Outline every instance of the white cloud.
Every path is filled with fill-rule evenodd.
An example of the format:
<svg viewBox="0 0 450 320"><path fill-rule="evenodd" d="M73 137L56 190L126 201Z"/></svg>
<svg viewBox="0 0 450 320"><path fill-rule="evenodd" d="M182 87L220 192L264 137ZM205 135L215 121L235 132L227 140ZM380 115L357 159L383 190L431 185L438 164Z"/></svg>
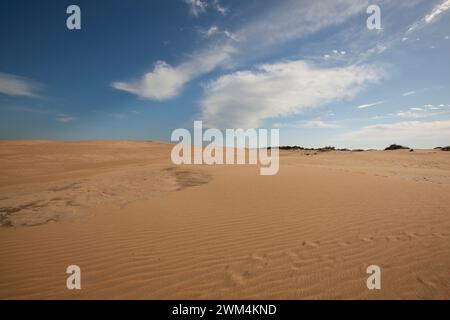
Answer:
<svg viewBox="0 0 450 320"><path fill-rule="evenodd" d="M222 5L219 1L220 0L213 0L212 3L213 8L221 14L225 16L228 12L229 10Z"/></svg>
<svg viewBox="0 0 450 320"><path fill-rule="evenodd" d="M219 32L219 28L215 25L212 25L206 32L206 36L209 37L210 37L218 33Z"/></svg>
<svg viewBox="0 0 450 320"><path fill-rule="evenodd" d="M210 7L218 12L223 15L225 15L228 13L228 9L223 6L220 2L219 0L213 0L208 3L206 0L184 0L184 1L189 7L190 12L195 16L199 16L201 14L206 12L208 7Z"/></svg>
<svg viewBox="0 0 450 320"><path fill-rule="evenodd" d="M204 30L200 29L200 33L206 38L210 38L217 35L223 35L227 38L234 41L239 41L239 40L236 34L234 34L226 29L222 31L218 26L214 25L213 25L206 30Z"/></svg>
<svg viewBox="0 0 450 320"><path fill-rule="evenodd" d="M432 22L435 18L449 9L450 9L450 0L444 0L442 3L434 8L431 13L426 16L425 17L426 24Z"/></svg>
<svg viewBox="0 0 450 320"><path fill-rule="evenodd" d="M383 75L382 70L376 67L365 65L323 69L304 61L289 61L272 64L261 65L253 71L242 71L222 76L208 84L205 88L205 96L201 102L202 118L206 126L222 128L257 128L264 119L301 113L304 109L317 107L334 101L353 98L367 83L379 80Z"/></svg>
<svg viewBox="0 0 450 320"><path fill-rule="evenodd" d="M228 31L229 30L225 30L224 32L225 36L234 41L239 41L239 39L237 35Z"/></svg>
<svg viewBox="0 0 450 320"><path fill-rule="evenodd" d="M2 73L0 71L0 94L4 94L12 96L17 96L36 97L38 96L37 92L39 89L40 85L33 81L25 78L10 74Z"/></svg>
<svg viewBox="0 0 450 320"><path fill-rule="evenodd" d="M408 91L410 92L406 92L401 95L404 97L409 96L412 95L413 95L417 92L413 91Z"/></svg>
<svg viewBox="0 0 450 320"><path fill-rule="evenodd" d="M111 85L116 89L122 90L136 95L144 99L161 100L171 99L179 94L185 83L204 73L206 73L225 63L233 52L233 48L227 45L220 47L214 47L209 50L193 56L178 66L174 67L162 61L156 63L153 70L137 80L129 82L116 82Z"/></svg>
<svg viewBox="0 0 450 320"><path fill-rule="evenodd" d="M312 121L307 121L301 124L299 124L300 127L307 128L313 128L330 129L334 129L339 128L342 126L338 124L333 122L326 122L319 120L310 120Z"/></svg>
<svg viewBox="0 0 450 320"><path fill-rule="evenodd" d="M420 20L412 25L408 30L408 32L412 32L416 30L420 29L436 20L439 16L446 12L450 7L450 0L444 0L443 2L433 8L430 13L426 15Z"/></svg>
<svg viewBox="0 0 450 320"><path fill-rule="evenodd" d="M184 0L184 1L189 7L191 14L194 14L192 15L197 16L206 11L207 6L207 2L204 0Z"/></svg>
<svg viewBox="0 0 450 320"><path fill-rule="evenodd" d="M58 118L57 116L56 121L63 123L67 123L77 120L77 118L75 117L63 115L58 115Z"/></svg>
<svg viewBox="0 0 450 320"><path fill-rule="evenodd" d="M378 102L367 104L365 104L357 106L358 109L363 109L379 105L384 103L384 101L380 101Z"/></svg>
<svg viewBox="0 0 450 320"><path fill-rule="evenodd" d="M347 54L347 51L342 50L340 51L335 49L333 50L332 50L328 53L323 55L323 58L327 60L332 59L334 60L332 61L343 61L343 57L344 59Z"/></svg>
<svg viewBox="0 0 450 320"><path fill-rule="evenodd" d="M176 96L183 85L187 80L187 75L185 75L163 61L160 61L155 64L153 71L144 75L140 80L128 83L124 82L116 82L112 84L114 88L132 93L144 98L159 100L164 100Z"/></svg>
<svg viewBox="0 0 450 320"><path fill-rule="evenodd" d="M379 145L384 144L399 143L413 146L418 144L431 146L435 146L446 142L450 136L450 120L446 120L444 121L438 121L422 122L418 121L391 123L392 124L379 124L367 126L355 131L349 132L342 134L337 138L340 140L351 141L356 144L360 142L366 145L374 144L374 143Z"/></svg>
<svg viewBox="0 0 450 320"><path fill-rule="evenodd" d="M141 113L135 110L131 110L129 111L121 112L117 112L109 113L108 115L113 118L117 120L123 120L128 119L131 117L136 116L140 114Z"/></svg>
<svg viewBox="0 0 450 320"><path fill-rule="evenodd" d="M430 105L426 105L422 107L413 107L406 111L401 111L396 114L398 116L404 118L422 118L436 116L446 115L450 113L450 110L446 110L445 105L436 106Z"/></svg>
<svg viewBox="0 0 450 320"><path fill-rule="evenodd" d="M424 112L420 112L424 110L415 110L411 109L407 111L401 111L397 113L397 116L404 118L421 118L429 116Z"/></svg>
<svg viewBox="0 0 450 320"><path fill-rule="evenodd" d="M45 116L55 120L62 123L66 123L74 121L78 119L78 118L63 113L52 111L54 110L45 109L36 107L30 108L32 107L10 106L0 106L1 109L20 113L31 113L36 115Z"/></svg>
<svg viewBox="0 0 450 320"><path fill-rule="evenodd" d="M277 6L250 22L237 32L239 38L246 39L248 46L256 46L257 49L266 46L274 45L296 39L299 39L319 31L323 29L339 25L352 17L365 11L368 5L368 0L355 1L353 0L334 0L312 1L305 1L301 3L297 0L289 0L291 1L277 2Z"/></svg>
<svg viewBox="0 0 450 320"><path fill-rule="evenodd" d="M114 88L138 95L143 98L157 100L165 100L177 96L186 83L201 75L220 67L225 67L236 59L245 60L263 52L270 46L274 47L291 40L305 37L328 27L339 25L367 8L367 0L356 2L352 0L340 0L308 1L300 6L298 0L288 0L280 4L276 3L276 7L259 16L239 29L234 31L224 30L224 35L229 39L222 45L213 45L194 53L187 59L174 67L164 62L157 62L153 71L146 74L137 80L129 82L122 81L113 83ZM217 0L209 3L204 0L183 0L191 7L191 11L195 16L205 11L209 4L220 12L222 8Z"/></svg>
<svg viewBox="0 0 450 320"><path fill-rule="evenodd" d="M311 120L309 121L300 122L294 123L278 123L273 125L273 127L278 128L304 128L315 129L313 128L320 129L334 129L341 128L341 125L335 122L325 122L321 120Z"/></svg>

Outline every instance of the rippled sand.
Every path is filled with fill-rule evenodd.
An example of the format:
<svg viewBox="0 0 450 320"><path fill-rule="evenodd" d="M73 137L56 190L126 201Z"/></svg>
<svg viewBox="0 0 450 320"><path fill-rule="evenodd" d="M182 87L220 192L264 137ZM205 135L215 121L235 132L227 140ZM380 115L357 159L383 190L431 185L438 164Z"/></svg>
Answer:
<svg viewBox="0 0 450 320"><path fill-rule="evenodd" d="M281 151L280 172L274 176L260 176L257 166L173 166L170 161L171 145L157 142L101 141L85 142L1 141L0 149L0 298L99 298L186 299L207 298L230 299L349 299L450 299L450 293L450 152L432 150L344 152ZM82 274L82 290L66 289L66 267L72 264L80 265ZM382 272L382 290L368 290L366 268L373 264L380 265Z"/></svg>

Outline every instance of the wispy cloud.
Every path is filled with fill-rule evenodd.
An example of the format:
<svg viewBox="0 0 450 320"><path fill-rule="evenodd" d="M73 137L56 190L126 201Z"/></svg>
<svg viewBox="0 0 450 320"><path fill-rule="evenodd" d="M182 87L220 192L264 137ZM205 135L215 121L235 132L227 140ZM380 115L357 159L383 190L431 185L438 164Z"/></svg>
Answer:
<svg viewBox="0 0 450 320"><path fill-rule="evenodd" d="M68 116L61 114L57 116L56 121L63 123L67 123L77 120L77 118L76 117Z"/></svg>
<svg viewBox="0 0 450 320"><path fill-rule="evenodd" d="M196 16L200 15L200 14L205 12L207 7L207 2L204 0L184 0L184 1L189 7L190 13Z"/></svg>
<svg viewBox="0 0 450 320"><path fill-rule="evenodd" d="M212 2L212 6L216 11L225 16L229 11L229 9L225 7L221 4L219 0L213 0Z"/></svg>
<svg viewBox="0 0 450 320"><path fill-rule="evenodd" d="M419 121L401 122L386 124L379 124L367 126L357 130L339 135L338 140L361 142L367 145L373 143L381 144L400 143L418 143L416 142L426 143L429 145L438 143L440 141L448 141L448 137L450 137L450 120L443 121L435 121L423 122Z"/></svg>
<svg viewBox="0 0 450 320"><path fill-rule="evenodd" d="M174 67L163 61L156 62L153 71L134 81L119 81L112 84L114 88L132 93L142 98L156 100L164 100L173 98L178 95L185 84L203 74L208 73L220 67L225 67L230 64L236 59L246 59L260 53L265 49L296 39L305 37L328 27L339 25L367 8L367 0L356 2L352 0L324 0L319 4L315 1L307 1L301 7L297 0L287 0L266 13L260 15L256 18L236 30L231 31L225 30L224 35L228 37L228 41L224 41L219 45L215 43L209 45L205 48L189 55L187 59ZM189 5L193 14L199 14L205 11L209 4L204 0L185 0ZM219 2L211 2L217 9ZM210 34L216 32L214 27Z"/></svg>
<svg viewBox="0 0 450 320"><path fill-rule="evenodd" d="M184 0L184 1L188 6L191 14L195 16L199 16L201 14L206 12L208 7L212 8L213 9L223 15L225 15L228 13L228 9L221 4L219 0L205 1L207 0Z"/></svg>
<svg viewBox="0 0 450 320"><path fill-rule="evenodd" d="M444 0L443 2L435 6L431 11L431 12L426 15L420 20L412 25L408 30L408 32L412 32L422 28L427 25L435 21L440 16L450 9L450 0Z"/></svg>
<svg viewBox="0 0 450 320"><path fill-rule="evenodd" d="M425 18L426 23L430 23L437 17L441 14L450 9L450 0L444 0L442 3L434 8L433 9L431 13L426 16L425 16L424 20Z"/></svg>
<svg viewBox="0 0 450 320"><path fill-rule="evenodd" d="M210 38L214 36L221 35L226 36L224 37L235 41L239 41L239 40L236 34L234 34L226 29L225 30L221 30L217 25L212 25L207 29L200 29L199 31L202 36L206 38Z"/></svg>
<svg viewBox="0 0 450 320"><path fill-rule="evenodd" d="M26 78L10 74L0 72L0 94L3 94L13 96L38 97L38 92L42 86L34 81Z"/></svg>
<svg viewBox="0 0 450 320"><path fill-rule="evenodd" d="M401 111L396 114L398 116L404 118L424 118L429 117L446 115L450 114L450 108L443 104L435 106L436 105L425 105L422 107L412 107L405 111Z"/></svg>
<svg viewBox="0 0 450 320"><path fill-rule="evenodd" d="M215 25L212 25L209 29L204 32L205 36L209 38L210 37L218 33L219 32L219 28Z"/></svg>
<svg viewBox="0 0 450 320"><path fill-rule="evenodd" d="M320 120L309 120L311 121L307 121L292 123L277 123L273 125L273 127L278 128L299 128L318 129L335 129L343 127L339 124L335 122L327 122Z"/></svg>
<svg viewBox="0 0 450 320"><path fill-rule="evenodd" d="M116 89L128 92L136 95L142 98L154 100L166 100L177 96L181 91L185 83L203 74L211 71L220 65L224 65L230 58L234 51L233 47L226 44L219 46L214 46L203 52L193 55L187 60L175 67L172 66L163 61L159 61L155 63L153 71L146 74L139 79L127 82L115 82L111 85Z"/></svg>
<svg viewBox="0 0 450 320"><path fill-rule="evenodd" d="M50 118L58 122L63 123L67 123L72 122L78 120L78 118L64 113L56 112L51 110L39 108L35 108L18 106L1 106L0 109L1 109L14 112L23 113L31 113L33 114L45 116Z"/></svg>
<svg viewBox="0 0 450 320"><path fill-rule="evenodd" d="M369 108L375 106L380 105L384 103L384 101L378 101L378 102L366 104L361 105L357 106L357 109L362 109Z"/></svg>
<svg viewBox="0 0 450 320"><path fill-rule="evenodd" d="M404 97L413 95L417 92L413 91L408 91L410 92L406 92L401 95Z"/></svg>
<svg viewBox="0 0 450 320"><path fill-rule="evenodd" d="M304 61L290 61L272 64L260 65L256 70L235 72L221 77L209 83L205 88L205 97L201 102L202 116L205 126L223 128L234 128L238 127L253 128L260 126L264 119L301 113L304 109L317 107L335 101L352 98L369 83L378 81L383 75L383 71L376 67L364 65L335 68L319 68L312 64Z"/></svg>
<svg viewBox="0 0 450 320"><path fill-rule="evenodd" d="M141 113L135 110L131 110L131 111L118 112L108 113L110 114L108 115L117 120L123 120L128 119L134 116L136 116L140 114Z"/></svg>
<svg viewBox="0 0 450 320"><path fill-rule="evenodd" d="M189 74L186 74L181 71L174 68L163 61L159 61L155 63L153 71L144 75L141 79L129 82L115 82L111 85L116 89L128 92L139 96L145 98L156 100L162 100L171 98L177 95L184 84L189 79Z"/></svg>
<svg viewBox="0 0 450 320"><path fill-rule="evenodd" d="M128 118L129 116L129 114L121 113L111 113L110 116L118 120L123 120Z"/></svg>

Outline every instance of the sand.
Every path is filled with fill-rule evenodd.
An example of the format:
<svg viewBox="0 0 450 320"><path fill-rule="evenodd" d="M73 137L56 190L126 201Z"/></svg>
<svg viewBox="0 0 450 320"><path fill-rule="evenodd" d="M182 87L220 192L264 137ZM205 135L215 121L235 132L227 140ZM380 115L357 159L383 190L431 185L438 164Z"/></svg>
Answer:
<svg viewBox="0 0 450 320"><path fill-rule="evenodd" d="M81 142L1 141L0 149L0 298L5 299L355 299L450 299L450 152L436 150L343 152L281 151L280 170L276 176L260 176L258 166L173 166L170 161L171 144L153 142L107 141ZM81 267L81 290L67 290L65 269L72 263ZM374 263L382 268L382 290L368 290L366 268Z"/></svg>

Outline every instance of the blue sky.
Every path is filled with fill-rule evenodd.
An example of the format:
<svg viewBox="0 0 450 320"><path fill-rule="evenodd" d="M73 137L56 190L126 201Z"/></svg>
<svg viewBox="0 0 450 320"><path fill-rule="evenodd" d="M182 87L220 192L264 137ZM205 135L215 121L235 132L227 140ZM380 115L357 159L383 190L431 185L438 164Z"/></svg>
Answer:
<svg viewBox="0 0 450 320"><path fill-rule="evenodd" d="M380 148L392 143L399 143L418 148L450 145L450 0L407 0L385 1L345 0L257 0L237 1L215 0L155 0L35 1L2 1L0 15L0 139L124 139L169 140L172 131L177 128L192 128L193 120L203 120L205 126L219 128L279 128L282 145L322 146L327 145L355 148ZM367 6L375 4L381 8L381 30L370 30L366 28ZM75 3L81 8L81 30L68 30L66 8Z"/></svg>

